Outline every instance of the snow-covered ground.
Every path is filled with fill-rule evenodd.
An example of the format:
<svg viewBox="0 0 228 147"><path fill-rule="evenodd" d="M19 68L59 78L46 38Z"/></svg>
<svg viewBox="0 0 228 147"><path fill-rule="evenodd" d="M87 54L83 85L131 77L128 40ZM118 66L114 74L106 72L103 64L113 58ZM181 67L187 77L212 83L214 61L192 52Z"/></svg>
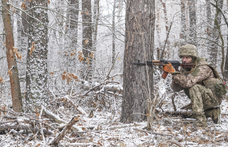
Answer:
<svg viewBox="0 0 228 147"><path fill-rule="evenodd" d="M105 146L107 147L112 146L131 147L158 146L162 147L169 146L203 146L215 147L221 146L225 147L228 146L228 101L224 100L221 106L222 110L221 119L221 124L214 124L210 118L208 120L208 127L203 128L195 127L193 125L194 118L171 117L171 116L158 114L158 119L155 121L151 130L146 130L147 122L136 122L129 124L124 124L120 122L120 114L121 98L115 100L116 105L112 105L108 108L98 109L93 112L93 117L89 118L88 115L91 109L89 108L86 109L82 107L86 112L86 115L80 115L80 120L73 126L79 130L77 131L69 131L60 142L59 146ZM16 146L20 147L41 146L48 146L52 141L61 131L57 129L53 130L49 129L54 133L51 135L45 135L43 136L36 132L30 133L24 133L11 130L7 130L6 132L1 132L0 137L0 147ZM57 108L55 115L68 123L74 115L72 109L65 107L68 105L64 105ZM0 123L0 127L7 120L8 124L12 124L16 121L9 121L10 114L8 109L9 112L1 112ZM162 107L163 110L171 110L172 104L171 99L167 99ZM179 107L188 100L185 98L181 99L179 98L174 100L178 111ZM50 126L54 127L57 123L49 119L42 115L40 120L48 122ZM26 120L24 115L22 119L16 118L21 123ZM4 104L1 104L1 109L7 110L8 108L3 108ZM66 99L62 101L66 102ZM21 117L20 115L15 117Z"/></svg>

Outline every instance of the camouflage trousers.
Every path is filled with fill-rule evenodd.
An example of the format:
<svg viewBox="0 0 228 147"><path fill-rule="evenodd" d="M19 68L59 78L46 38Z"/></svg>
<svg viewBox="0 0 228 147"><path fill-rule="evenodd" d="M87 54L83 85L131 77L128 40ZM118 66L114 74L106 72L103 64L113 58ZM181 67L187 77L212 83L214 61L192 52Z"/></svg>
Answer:
<svg viewBox="0 0 228 147"><path fill-rule="evenodd" d="M206 118L205 113L208 114L207 111L209 111L213 109L215 107L220 105L219 99L213 94L211 90L201 85L197 84L190 88L189 89L189 96L191 100L192 104L192 108L193 114L196 119L200 121L206 121ZM220 112L220 109L219 111L216 112Z"/></svg>

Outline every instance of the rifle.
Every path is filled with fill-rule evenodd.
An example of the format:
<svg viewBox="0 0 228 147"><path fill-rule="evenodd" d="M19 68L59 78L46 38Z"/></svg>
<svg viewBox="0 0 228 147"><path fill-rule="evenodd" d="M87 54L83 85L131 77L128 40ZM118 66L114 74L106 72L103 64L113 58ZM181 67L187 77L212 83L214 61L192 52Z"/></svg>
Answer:
<svg viewBox="0 0 228 147"><path fill-rule="evenodd" d="M133 65L145 66L146 65L150 66L154 65L159 66L163 66L164 64L168 64L170 62L176 71L180 71L178 70L179 66L180 66L184 68L189 68L189 69L195 66L195 64L193 63L180 63L179 61L175 60L158 60L146 61L145 63L141 63L138 59L138 62L133 63ZM166 79L166 78L168 74L168 72L164 72L162 75L162 78L165 79Z"/></svg>

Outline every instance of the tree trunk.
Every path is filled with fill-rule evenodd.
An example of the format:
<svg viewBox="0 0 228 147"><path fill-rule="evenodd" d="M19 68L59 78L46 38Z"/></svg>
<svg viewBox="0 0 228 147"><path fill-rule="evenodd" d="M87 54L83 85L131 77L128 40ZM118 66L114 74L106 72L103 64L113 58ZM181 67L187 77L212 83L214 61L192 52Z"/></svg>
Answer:
<svg viewBox="0 0 228 147"><path fill-rule="evenodd" d="M132 64L133 62L137 62L138 60L142 61L153 60L154 37L155 17L155 0L143 0L145 1L137 0L128 0L126 7L126 18L125 44L124 61L123 82L123 90L124 88L123 97L121 117L121 122L128 123L135 121L142 121L146 119L147 109L147 99L153 99L153 72L151 66L137 66Z"/></svg>
<svg viewBox="0 0 228 147"><path fill-rule="evenodd" d="M47 80L48 74L47 64L48 42L48 27L47 29L48 22L48 18L47 7L48 1L44 0L37 0L29 3L28 8L31 11L28 11L30 17L28 19L29 25L30 23L28 33L29 33L28 44L27 62L26 81L26 96L32 105L39 105L37 106L43 105L47 102L48 96L47 94L48 90ZM42 9L38 8L33 8L37 6L38 5L43 7Z"/></svg>
<svg viewBox="0 0 228 147"><path fill-rule="evenodd" d="M188 40L189 40L188 42L196 46L197 45L196 38L196 1L194 0L188 0L189 4L189 11L190 25L190 29L189 36Z"/></svg>
<svg viewBox="0 0 228 147"><path fill-rule="evenodd" d="M100 14L99 10L101 9L99 9L100 5L99 7L100 0L94 0L94 15L93 20L94 18L93 23L94 23L93 38L93 53L94 51L93 59L93 61L94 59L93 64L94 69L96 65L95 66L96 62L96 52L97 38L98 28L99 14L100 16L99 12Z"/></svg>
<svg viewBox="0 0 228 147"><path fill-rule="evenodd" d="M219 46L218 48L219 38L220 37L219 34L220 33L219 30L220 32L219 28L221 24L221 14L218 9L214 10L216 11L214 23L214 27L212 33L212 38L213 42L211 43L210 50L210 58L213 65L216 66L217 64L217 58L218 50ZM216 6L217 7L221 9L222 9L223 4L223 0L215 0Z"/></svg>
<svg viewBox="0 0 228 147"><path fill-rule="evenodd" d="M186 0L181 0L181 30L180 35L181 45L184 45L186 42L186 32L187 34L186 29L187 31L186 26L186 17L185 13L186 9L185 2L186 4Z"/></svg>
<svg viewBox="0 0 228 147"><path fill-rule="evenodd" d="M115 13L116 7L116 0L114 0L113 8L112 19L112 64L114 64L115 60L115 24L116 26L115 21L115 17L116 19L115 15L116 11Z"/></svg>
<svg viewBox="0 0 228 147"><path fill-rule="evenodd" d="M92 79L92 74L93 70L92 65L92 58L90 57L92 52L92 21L91 4L91 0L83 0L82 3L82 25L83 35L82 42L83 52L85 59L84 57L83 78L86 80L91 81Z"/></svg>
<svg viewBox="0 0 228 147"><path fill-rule="evenodd" d="M66 40L67 42L64 44L66 45L65 49L70 56L64 56L67 58L65 63L68 69L67 72L73 73L77 72L76 71L75 65L77 64L77 56L75 56L75 54L77 51L77 46L78 40L77 42L78 32L78 23L79 5L79 0L70 0L70 2L68 10L68 18L69 20L67 26L68 26L66 36L68 36Z"/></svg>
<svg viewBox="0 0 228 147"><path fill-rule="evenodd" d="M8 66L8 72L10 76L11 93L12 97L12 106L14 111L18 112L22 110L22 102L20 86L18 74L18 72L15 55L13 49L14 45L14 41L13 32L11 21L11 16L9 11L10 9L10 5L6 4L8 3L8 0L2 0L2 14L3 20L6 36L6 51Z"/></svg>
<svg viewBox="0 0 228 147"><path fill-rule="evenodd" d="M212 29L212 24L211 11L211 7L210 0L206 0L206 8L207 22L207 26L206 30L207 36L207 43L205 43L209 46L207 47L209 51L210 47L211 41L210 40L212 35L212 31L211 27Z"/></svg>

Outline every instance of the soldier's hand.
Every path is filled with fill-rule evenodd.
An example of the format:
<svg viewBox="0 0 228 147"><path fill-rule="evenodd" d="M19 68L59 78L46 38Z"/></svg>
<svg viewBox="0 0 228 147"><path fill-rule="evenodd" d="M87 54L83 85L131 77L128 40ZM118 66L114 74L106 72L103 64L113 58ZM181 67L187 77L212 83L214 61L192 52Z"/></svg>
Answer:
<svg viewBox="0 0 228 147"><path fill-rule="evenodd" d="M163 69L164 71L172 74L174 71L175 73L175 70L170 62L167 63L169 64L163 64Z"/></svg>

